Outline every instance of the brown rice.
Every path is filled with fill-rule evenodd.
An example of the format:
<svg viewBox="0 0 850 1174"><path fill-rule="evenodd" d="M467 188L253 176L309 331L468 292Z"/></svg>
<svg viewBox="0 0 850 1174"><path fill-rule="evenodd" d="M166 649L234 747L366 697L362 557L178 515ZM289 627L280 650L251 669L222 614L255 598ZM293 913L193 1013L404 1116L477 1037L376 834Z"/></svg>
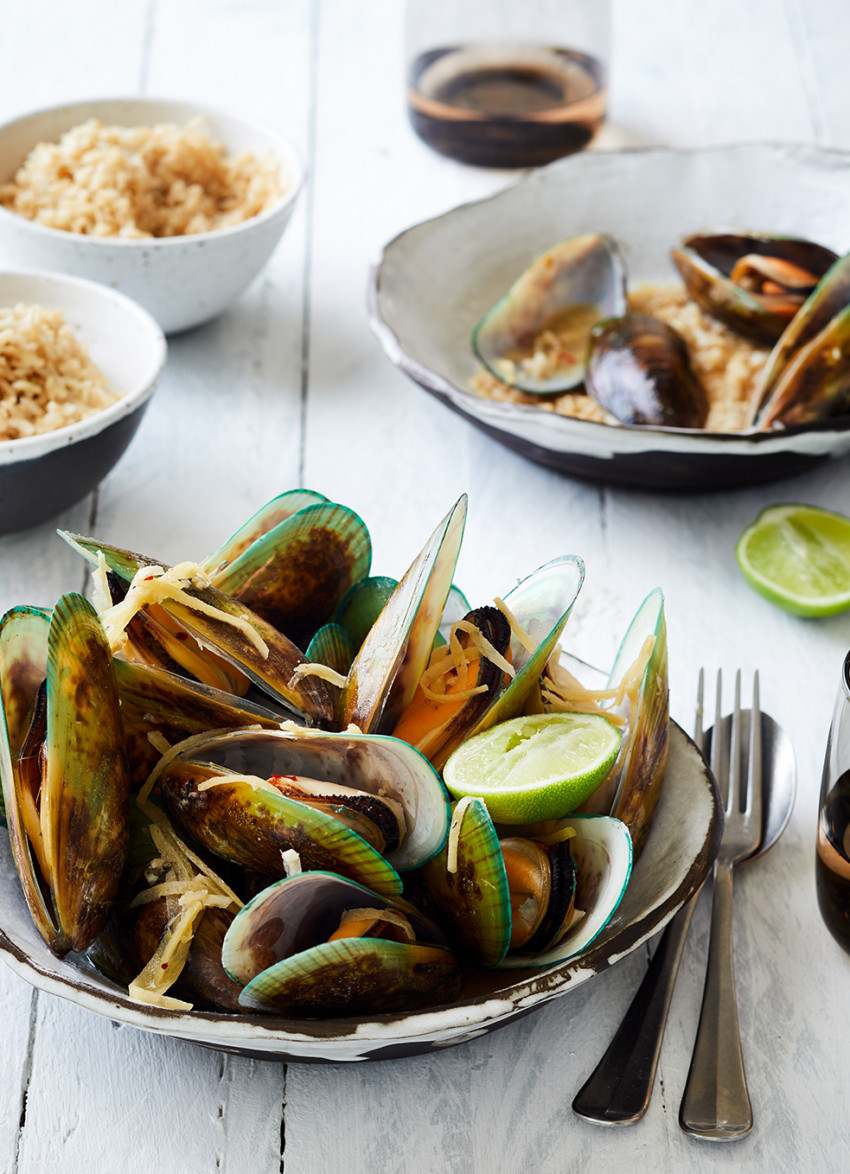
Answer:
<svg viewBox="0 0 850 1174"><path fill-rule="evenodd" d="M19 304L12 308L0 307L0 440L12 440L45 433L78 421L114 402L121 395L110 390L104 375L89 357L86 349L76 337L60 311L32 305Z"/></svg>
<svg viewBox="0 0 850 1174"><path fill-rule="evenodd" d="M675 329L685 342L694 372L706 391L709 408L704 430L715 432L739 431L748 426L752 402L760 375L771 350L753 344L701 310L690 298L683 285L646 283L633 289L628 295L629 309L659 318ZM619 422L588 396L580 392L545 398L527 394L503 383L483 369L471 381L471 388L476 394L499 401L528 404L564 415L614 424Z"/></svg>
<svg viewBox="0 0 850 1174"><path fill-rule="evenodd" d="M283 196L285 189L279 161L270 155L260 161L246 151L229 159L224 145L218 144L197 128L197 120L184 127L168 124L134 128L107 126L94 118L66 132L57 144L40 143L31 151L11 183L0 186L0 204L15 213L52 228L91 236L145 239L201 233L237 224L257 215Z"/></svg>

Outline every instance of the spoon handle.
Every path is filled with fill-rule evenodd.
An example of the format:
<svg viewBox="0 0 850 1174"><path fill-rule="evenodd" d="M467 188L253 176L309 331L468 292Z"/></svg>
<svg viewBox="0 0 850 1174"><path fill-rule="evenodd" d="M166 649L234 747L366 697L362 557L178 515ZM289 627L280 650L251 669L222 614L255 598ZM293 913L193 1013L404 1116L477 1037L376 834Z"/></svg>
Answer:
<svg viewBox="0 0 850 1174"><path fill-rule="evenodd" d="M676 913L664 931L645 976L608 1048L593 1073L576 1095L571 1107L577 1114L600 1124L627 1125L637 1123L646 1112L650 1100L675 979L698 893Z"/></svg>
<svg viewBox="0 0 850 1174"><path fill-rule="evenodd" d="M680 1125L686 1133L712 1140L732 1140L745 1136L752 1128L753 1116L746 1078L739 1031L732 948L732 864L716 861L713 908L707 972L697 1037L679 1116Z"/></svg>

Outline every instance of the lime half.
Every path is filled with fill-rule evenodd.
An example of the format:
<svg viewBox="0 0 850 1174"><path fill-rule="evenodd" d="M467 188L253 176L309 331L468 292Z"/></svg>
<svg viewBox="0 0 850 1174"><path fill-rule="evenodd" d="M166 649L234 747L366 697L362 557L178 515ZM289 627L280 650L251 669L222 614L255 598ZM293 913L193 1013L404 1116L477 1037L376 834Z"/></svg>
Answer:
<svg viewBox="0 0 850 1174"><path fill-rule="evenodd" d="M446 786L454 797L476 796L482 798L495 822L527 823L556 818L573 812L597 787L608 774L617 756L621 741L620 731L603 716L574 713L556 713L517 717L498 724L464 742L449 758L443 772Z"/></svg>
<svg viewBox="0 0 850 1174"><path fill-rule="evenodd" d="M821 508L799 504L780 504L764 509L742 535L736 547L736 558L746 580L755 590L777 605L794 614L807 617L827 616L850 608L850 518Z"/></svg>

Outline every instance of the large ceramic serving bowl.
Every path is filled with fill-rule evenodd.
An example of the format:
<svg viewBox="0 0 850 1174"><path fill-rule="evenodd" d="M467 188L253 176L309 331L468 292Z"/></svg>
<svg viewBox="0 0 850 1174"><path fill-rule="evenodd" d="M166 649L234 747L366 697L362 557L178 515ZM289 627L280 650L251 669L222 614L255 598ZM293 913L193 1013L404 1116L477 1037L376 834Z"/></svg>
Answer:
<svg viewBox="0 0 850 1174"><path fill-rule="evenodd" d="M0 952L11 968L33 985L120 1023L227 1051L271 1059L318 1061L348 1061L406 1056L460 1043L504 1024L569 991L598 974L651 937L700 886L716 854L723 824L715 783L694 744L675 724L672 728L666 778L650 834L613 919L585 950L557 966L539 972L498 972L482 978L482 990L452 1004L414 1013L397 1013L357 1019L294 1020L268 1016L176 1012L131 1002L119 987L102 977L81 957L55 958L40 939L26 908L5 835L0 844Z"/></svg>
<svg viewBox="0 0 850 1174"><path fill-rule="evenodd" d="M398 367L444 404L505 445L539 463L576 476L655 489L708 489L763 482L804 470L825 459L841 457L850 450L850 417L771 433L717 434L658 427L623 427L569 418L530 406L501 403L474 396L467 387L479 367L470 347L471 329L537 255L564 238L587 232L605 232L617 238L625 258L629 282L679 280L668 253L685 234L721 223L811 238L842 254L850 250L850 154L804 146L745 144L729 147L687 151L655 149L576 155L540 170L493 197L461 207L404 231L387 245L373 271L370 289L370 322L388 356Z"/></svg>
<svg viewBox="0 0 850 1174"><path fill-rule="evenodd" d="M101 282L129 296L146 308L166 333L180 331L212 319L226 309L253 280L268 261L292 215L303 181L303 170L294 146L281 135L253 120L198 103L135 98L84 101L40 110L0 125L0 184L11 180L31 149L40 142L54 143L70 129L94 117L107 125L134 127L171 123L181 126L200 118L198 129L225 146L230 156L246 150L261 158L270 153L279 160L286 189L281 199L258 215L239 224L209 232L155 239L126 239L83 235L39 225L0 206L0 245L5 265L54 270Z"/></svg>
<svg viewBox="0 0 850 1174"><path fill-rule="evenodd" d="M124 393L115 402L78 422L36 436L0 441L0 534L21 530L46 521L84 497L104 478L122 456L138 428L166 361L166 340L152 317L136 303L104 285L60 274L29 271L0 271L0 306L13 306L20 303L58 310L106 378L111 389Z"/></svg>

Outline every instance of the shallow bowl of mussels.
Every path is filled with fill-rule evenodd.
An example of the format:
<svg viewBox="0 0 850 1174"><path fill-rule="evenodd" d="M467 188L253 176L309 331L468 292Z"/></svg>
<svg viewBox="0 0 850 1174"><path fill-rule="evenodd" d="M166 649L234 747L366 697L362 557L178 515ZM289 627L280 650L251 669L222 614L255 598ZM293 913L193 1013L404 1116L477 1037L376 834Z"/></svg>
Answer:
<svg viewBox="0 0 850 1174"><path fill-rule="evenodd" d="M0 772L8 833L0 850L0 955L26 981L115 1021L220 1049L268 1058L323 1061L379 1059L425 1052L475 1037L568 992L648 940L698 888L712 864L723 826L715 784L694 744L669 718L666 624L660 589L639 603L609 672L598 672L569 656L569 616L585 576L579 555L560 554L513 586L495 584L492 599L469 602L453 576L465 526L466 498L454 504L398 579L372 573L368 527L354 511L309 490L292 490L266 504L209 556L173 566L91 536L60 534L91 568L91 597L68 591L49 610L21 602L0 620ZM494 804L493 769L468 771L460 798L453 763L509 731L495 764L534 805L512 816ZM601 746L592 771L575 769L575 746Z"/></svg>
<svg viewBox="0 0 850 1174"><path fill-rule="evenodd" d="M850 155L797 145L743 144L698 150L647 149L577 154L533 173L505 191L411 227L386 245L372 272L369 296L371 326L391 361L442 403L503 444L537 462L578 477L651 489L704 490L759 483L796 473L850 452L850 250L845 211L850 193Z"/></svg>

